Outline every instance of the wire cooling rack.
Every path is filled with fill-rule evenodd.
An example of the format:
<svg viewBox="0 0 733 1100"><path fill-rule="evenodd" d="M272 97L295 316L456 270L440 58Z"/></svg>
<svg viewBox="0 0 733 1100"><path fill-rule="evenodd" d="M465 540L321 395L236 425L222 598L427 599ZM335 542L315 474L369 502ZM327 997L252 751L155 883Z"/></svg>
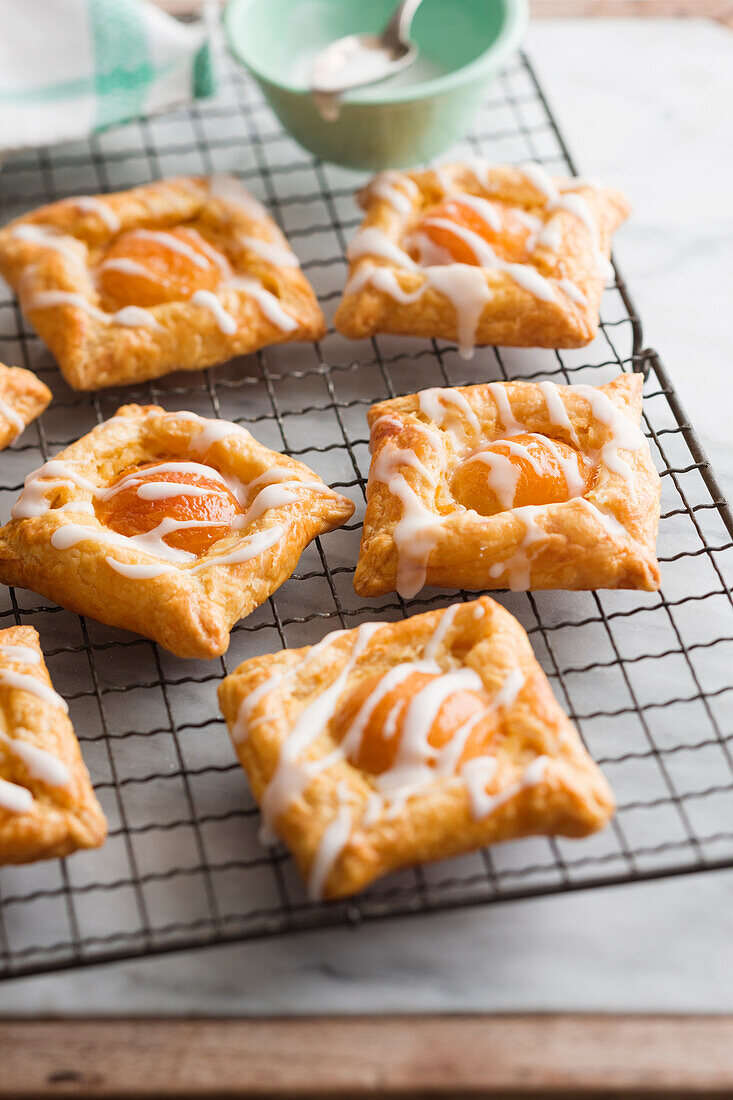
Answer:
<svg viewBox="0 0 733 1100"><path fill-rule="evenodd" d="M110 837L103 849L33 866L0 869L0 976L6 977L303 929L733 866L733 733L731 727L733 612L730 584L733 519L658 357L643 347L641 325L619 273L605 295L600 335L590 347L574 352L480 349L469 364L448 344L384 337L352 343L331 330L319 345L286 345L201 373L178 374L137 389L78 395L68 389L7 291L0 302L0 359L34 368L55 391L51 407L0 460L0 516L6 517L27 473L127 401L155 402L239 421L266 444L301 458L354 500L361 518L368 461L365 411L372 402L427 386L519 377L603 383L622 370L646 371L644 424L664 485L659 546L664 582L662 593L505 593L498 597L523 623L556 692L613 785L620 806L611 826L588 840L531 839L388 877L356 900L327 904L308 903L285 851L261 849L257 841L257 813L215 705L216 683L245 657L317 641L326 631L373 618L393 618L451 602L455 594L431 591L412 601L356 599L351 583L361 524L354 522L310 546L293 576L268 602L235 628L227 656L212 662L182 661L144 640L65 612L29 592L2 589L0 624L31 623L39 630L55 685L66 696L93 780L110 822ZM360 219L352 196L361 178L310 158L282 132L252 83L230 66L217 99L184 111L110 131L87 144L24 155L6 162L0 174L2 221L40 203L73 194L122 189L166 174L235 171L273 211L299 254L328 316L345 281L344 246ZM519 54L497 81L469 142L454 153L483 152L495 161L539 160L555 172L575 171L529 61Z"/></svg>

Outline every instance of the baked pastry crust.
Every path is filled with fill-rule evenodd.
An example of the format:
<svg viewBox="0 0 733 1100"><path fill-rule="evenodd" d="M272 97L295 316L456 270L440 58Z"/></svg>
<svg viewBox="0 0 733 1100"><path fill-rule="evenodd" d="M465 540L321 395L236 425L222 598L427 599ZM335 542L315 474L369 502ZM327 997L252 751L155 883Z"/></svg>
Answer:
<svg viewBox="0 0 733 1100"><path fill-rule="evenodd" d="M25 427L38 417L50 403L52 395L48 387L29 370L0 363L0 450L4 449L20 436Z"/></svg>
<svg viewBox="0 0 733 1100"><path fill-rule="evenodd" d="M659 585L659 567L654 553L659 520L660 482L646 439L640 429L643 378L630 372L599 388L518 381L487 383L454 389L432 390L375 404L368 413L372 454L365 519L354 587L360 596L376 596L395 589L406 597L412 597L425 585L465 589L624 588L655 590ZM583 495L535 508L510 508L487 517L458 504L449 486L465 455L513 434L507 420L515 421L514 428L573 445L596 467L595 480ZM446 418L439 425L422 409L440 407ZM397 480L384 480L384 466Z"/></svg>
<svg viewBox="0 0 733 1100"><path fill-rule="evenodd" d="M151 379L178 369L192 370L207 367L278 342L319 339L325 332L324 320L313 291L280 230L259 203L234 177L183 177L155 182L123 192L64 200L34 210L0 230L0 271L16 292L25 313L53 353L68 384L79 391ZM101 298L93 276L108 250L121 233L133 230L164 231L183 226L195 230L230 263L231 277L223 275L214 298L179 300L140 309L134 306L111 313L100 309Z"/></svg>
<svg viewBox="0 0 733 1100"><path fill-rule="evenodd" d="M550 177L539 165L493 166L478 159L429 171L381 173L360 193L359 200L367 215L349 249L349 279L334 320L337 330L355 340L381 332L457 341L462 352L469 356L475 344L569 348L587 345L597 332L600 298L608 271L612 232L628 217L629 205L622 193L581 180ZM425 211L445 199L459 199L462 194L500 202L538 221L528 262L505 263L495 257L492 266L474 267L464 263L427 267L414 262L404 249L405 238Z"/></svg>
<svg viewBox="0 0 733 1100"><path fill-rule="evenodd" d="M92 787L64 700L53 691L36 630L26 625L0 630L0 864L33 862L40 859L65 856L78 849L98 847L103 843L107 832L107 823Z"/></svg>
<svg viewBox="0 0 733 1100"><path fill-rule="evenodd" d="M471 851L483 845L531 834L586 835L604 826L613 811L613 798L606 781L585 750L573 726L556 701L520 624L488 596L476 601L418 615L397 623L366 623L357 629L331 634L316 646L258 657L246 661L219 686L219 700L241 762L266 821L288 845L313 897L335 898L357 892L379 876L400 867ZM377 682L371 698L378 698L384 676L398 665L434 663L438 675L453 674L476 676L488 696L488 712L496 714L500 735L491 757L484 756L443 775L417 764L422 781L402 787L379 781L346 758L336 732L340 706L360 684ZM424 745L430 718L420 724L418 742Z"/></svg>
<svg viewBox="0 0 733 1100"><path fill-rule="evenodd" d="M14 517L0 529L0 578L4 583L32 589L81 614L147 635L178 656L210 658L226 652L231 626L262 603L290 576L304 548L312 539L343 524L355 510L351 501L328 488L309 467L260 444L245 428L223 420L208 420L192 413L165 412L160 406L127 405L27 478L24 492L12 511ZM161 551L111 531L94 510L106 488L128 469L164 461L195 461L236 485L250 518L191 561L167 561Z"/></svg>

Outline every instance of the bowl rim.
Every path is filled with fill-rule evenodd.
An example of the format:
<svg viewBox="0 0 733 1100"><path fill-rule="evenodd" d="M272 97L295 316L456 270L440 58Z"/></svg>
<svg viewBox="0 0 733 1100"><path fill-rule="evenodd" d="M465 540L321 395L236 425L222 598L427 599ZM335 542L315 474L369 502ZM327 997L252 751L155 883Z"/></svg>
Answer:
<svg viewBox="0 0 733 1100"><path fill-rule="evenodd" d="M455 70L410 86L398 88L380 95L369 94L368 98L358 98L359 92L344 97L343 106L376 107L421 100L453 90L489 72L493 72L520 43L529 21L529 0L498 0L503 9L503 22L498 35L480 56ZM231 54L260 81L294 95L310 97L309 89L278 80L262 71L252 58L244 56L232 24L240 8L245 10L257 0L227 0L222 16L226 44Z"/></svg>

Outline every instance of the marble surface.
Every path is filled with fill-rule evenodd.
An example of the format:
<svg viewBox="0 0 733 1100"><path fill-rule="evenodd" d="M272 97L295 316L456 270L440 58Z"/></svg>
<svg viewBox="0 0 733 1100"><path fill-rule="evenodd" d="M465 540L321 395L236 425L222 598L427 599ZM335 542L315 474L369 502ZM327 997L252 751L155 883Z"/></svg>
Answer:
<svg viewBox="0 0 733 1100"><path fill-rule="evenodd" d="M660 1011L733 1011L733 962L729 934L733 872L706 875L471 910L259 942L0 985L1 1014L129 1013L260 1013L561 1010ZM733 222L727 183L730 177L729 105L733 91L730 33L712 23L692 21L556 21L535 23L527 42L582 171L614 182L634 197L634 218L618 237L617 253L645 322L646 343L659 349L727 489L733 495L733 447L730 442L725 353L730 347L726 294L730 298L729 251Z"/></svg>

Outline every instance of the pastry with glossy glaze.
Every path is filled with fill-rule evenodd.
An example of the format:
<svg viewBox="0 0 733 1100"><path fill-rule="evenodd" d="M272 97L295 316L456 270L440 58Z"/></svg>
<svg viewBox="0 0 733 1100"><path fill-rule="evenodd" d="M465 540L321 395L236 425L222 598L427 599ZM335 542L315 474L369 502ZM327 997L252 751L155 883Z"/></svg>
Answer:
<svg viewBox="0 0 733 1100"><path fill-rule="evenodd" d="M476 344L570 348L589 344L597 331L601 294L610 269L611 235L630 212L623 194L582 179L552 178L540 165L496 166L477 160L419 172L385 172L375 178L358 196L366 217L348 250L349 278L334 321L338 331L357 340L382 332L456 341L462 354L469 356Z"/></svg>
<svg viewBox="0 0 733 1100"><path fill-rule="evenodd" d="M264 446L240 425L184 412L165 412L161 407L129 405L28 476L8 522L0 530L0 580L7 584L30 588L81 614L144 634L181 657L214 657L227 651L231 626L258 606L290 576L303 550L312 539L343 524L354 513L351 501L331 489L307 466Z"/></svg>
<svg viewBox="0 0 733 1100"><path fill-rule="evenodd" d="M659 588L659 570L655 550L659 518L660 480L640 425L643 378L637 374L624 374L602 387L516 381L431 390L379 403L369 410L372 455L362 540L353 586L360 596L376 596L395 589L407 599L426 585L477 590L498 588L535 589Z"/></svg>
<svg viewBox="0 0 733 1100"><path fill-rule="evenodd" d="M75 389L90 390L154 378L178 369L197 370L281 341L317 340L326 332L323 317L312 289L282 233L259 202L232 176L174 178L147 184L128 191L62 200L32 211L0 230L0 271L16 292L24 312L55 356L67 382Z"/></svg>
<svg viewBox="0 0 733 1100"><path fill-rule="evenodd" d="M27 626L15 626L0 631L0 863L25 863L47 858L65 856L78 849L99 847L107 834L107 822L93 790L68 713L66 702L53 689L36 630Z"/></svg>
<svg viewBox="0 0 733 1100"><path fill-rule="evenodd" d="M231 735L265 822L289 847L314 899L348 896L395 868L475 850L484 845L531 834L584 836L604 826L614 809L611 790L553 695L520 624L488 596L393 623L365 623L353 630L333 632L316 645L247 660L219 686L219 698Z"/></svg>

